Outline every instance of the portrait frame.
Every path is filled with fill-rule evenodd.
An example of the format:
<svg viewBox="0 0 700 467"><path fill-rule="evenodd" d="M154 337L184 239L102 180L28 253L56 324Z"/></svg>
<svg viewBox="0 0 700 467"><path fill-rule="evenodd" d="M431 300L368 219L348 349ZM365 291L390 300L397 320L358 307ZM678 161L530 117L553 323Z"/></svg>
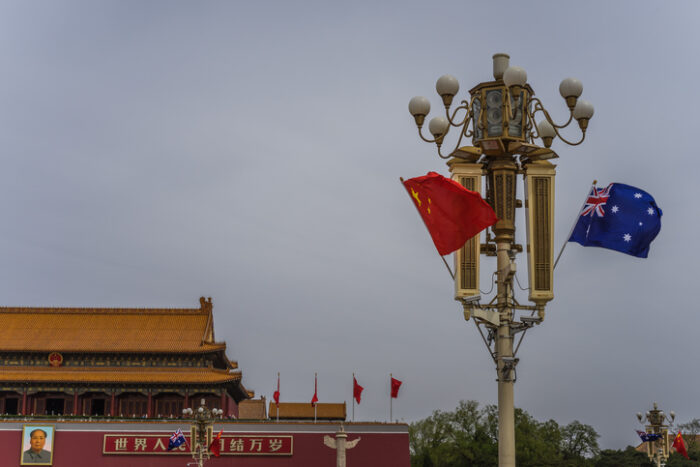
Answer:
<svg viewBox="0 0 700 467"><path fill-rule="evenodd" d="M39 424L24 424L21 439L20 462L20 466L53 466L54 441L55 435L55 425ZM39 459L33 459L29 453L32 449L31 436L35 431L43 431L45 435L43 445L40 446Z"/></svg>

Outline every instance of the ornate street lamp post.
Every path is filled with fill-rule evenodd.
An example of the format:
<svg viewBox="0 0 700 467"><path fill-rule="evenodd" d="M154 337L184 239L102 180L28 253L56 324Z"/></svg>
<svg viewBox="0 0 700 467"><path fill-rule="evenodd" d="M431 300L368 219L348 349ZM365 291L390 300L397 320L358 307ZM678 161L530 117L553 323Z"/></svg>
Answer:
<svg viewBox="0 0 700 467"><path fill-rule="evenodd" d="M183 409L183 415L191 418L194 414L194 420L191 426L191 451L194 462L187 464L199 467L203 467L204 463L210 458L209 451L209 447L213 438L213 424L214 420L223 414L223 410L217 408L209 409L205 404L205 399L201 399L200 406L194 412L192 408L187 408Z"/></svg>
<svg viewBox="0 0 700 467"><path fill-rule="evenodd" d="M669 429L675 419L675 413L671 411L668 416L662 411L658 409L657 403L653 403L653 410L647 411L644 415L641 413L637 413L637 418L645 427L646 434L658 435L654 439L647 441L647 452L649 459L656 462L657 467L663 467L669 456L669 439L668 435ZM669 425L665 424L668 420Z"/></svg>
<svg viewBox="0 0 700 467"><path fill-rule="evenodd" d="M555 123L528 83L526 72L521 67L509 66L509 55L496 53L493 57L494 81L480 83L469 91L470 96L451 111L452 102L459 90L459 84L453 76L445 75L438 79L436 87L445 107L445 117L436 117L428 122L432 140L423 135L422 126L430 110L430 102L424 97L414 97L409 103L409 111L414 117L419 135L424 141L436 144L438 155L447 160L453 179L472 191L482 192L482 176L486 181L486 199L500 219L487 234L485 244L479 243L479 235L471 239L455 255L455 299L462 302L466 320L472 317L496 365L498 386L499 428L499 467L515 467L513 386L516 379L517 351L526 330L543 321L545 304L553 298L553 264L554 186L555 166L548 161L559 156L550 148L556 136L569 145L577 145L583 142L593 109L591 104L579 98L584 87L578 79L568 78L560 84L560 92L570 110L568 120L561 124ZM516 177L523 174L525 195L527 246L530 305L521 305L513 295L513 280L516 270L515 255L524 249L515 243L515 209L523 205L516 197ZM480 253L497 257L497 294L487 304L480 304L479 273ZM582 133L578 141L567 140L561 133L575 119ZM452 151L445 153L442 145L451 128L457 128L457 142ZM471 138L472 146L462 146L463 140ZM513 346L516 335L522 332L517 346ZM517 312L526 313L517 319ZM541 139L542 145L534 144Z"/></svg>

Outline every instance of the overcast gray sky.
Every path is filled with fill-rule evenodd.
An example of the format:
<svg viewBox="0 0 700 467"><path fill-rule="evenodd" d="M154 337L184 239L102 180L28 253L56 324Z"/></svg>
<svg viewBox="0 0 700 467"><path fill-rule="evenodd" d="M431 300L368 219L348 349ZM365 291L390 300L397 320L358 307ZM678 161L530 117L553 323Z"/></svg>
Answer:
<svg viewBox="0 0 700 467"><path fill-rule="evenodd" d="M646 260L571 243L555 271L555 293L544 323L527 334L521 348L515 403L540 420L589 423L599 431L603 448L618 448L637 443L635 412L648 410L655 401L683 422L700 416L697 396L700 374L693 367L699 323L693 269L697 264L697 127L700 122L697 86L700 3L692 1L370 2L256 2L100 1L0 2L0 142L2 150L0 177L0 302L9 306L197 307L200 294L214 297L216 337L227 342L229 357L239 361L246 387L270 398L280 371L283 401L310 401L317 371L320 402L351 401L353 371L365 389L356 419L387 420L389 372L405 382L394 405L394 417L410 422L456 406L461 398L496 403L495 369L478 334L452 297L453 285L399 179L448 170L430 145L420 142L406 104L413 95L425 95L439 108L434 81L446 72L460 79L462 96L474 85L491 79L491 55L503 51L528 72L528 82L558 121L567 115L557 87L563 78L574 75L584 83L584 97L596 106L585 143L574 148L557 141L556 249L562 245L592 180L629 183L650 192L664 212L662 230ZM518 256L521 283L526 282L525 255ZM482 290L494 265L484 259Z"/></svg>

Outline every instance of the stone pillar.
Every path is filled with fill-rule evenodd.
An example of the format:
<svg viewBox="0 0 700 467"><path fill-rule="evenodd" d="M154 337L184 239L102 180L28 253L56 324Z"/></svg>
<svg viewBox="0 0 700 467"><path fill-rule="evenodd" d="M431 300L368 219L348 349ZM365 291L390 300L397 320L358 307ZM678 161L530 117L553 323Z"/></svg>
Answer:
<svg viewBox="0 0 700 467"><path fill-rule="evenodd" d="M347 441L347 435L342 424L341 424L340 429L336 434L335 440L328 435L324 436L324 444L332 449L335 449L337 454L336 459L336 467L346 467L346 450L352 449L354 447L358 444L361 438L358 438L352 441Z"/></svg>

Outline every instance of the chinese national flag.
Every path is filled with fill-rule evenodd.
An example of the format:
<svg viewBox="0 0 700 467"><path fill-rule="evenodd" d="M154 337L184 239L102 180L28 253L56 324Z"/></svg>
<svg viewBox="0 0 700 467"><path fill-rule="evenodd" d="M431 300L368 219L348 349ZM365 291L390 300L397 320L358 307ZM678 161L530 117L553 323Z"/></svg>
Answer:
<svg viewBox="0 0 700 467"><path fill-rule="evenodd" d="M280 391L280 377L278 373L277 389L273 394L273 398L277 406L278 407L279 407Z"/></svg>
<svg viewBox="0 0 700 467"><path fill-rule="evenodd" d="M359 385L354 376L353 377L353 396L357 403L360 404L361 398L361 394L364 388L363 387Z"/></svg>
<svg viewBox="0 0 700 467"><path fill-rule="evenodd" d="M675 438L672 446L676 449L676 451L682 455L687 459L689 459L689 458L685 445L683 438L682 438L680 430Z"/></svg>
<svg viewBox="0 0 700 467"><path fill-rule="evenodd" d="M398 396L399 389L403 382L399 380L392 377L391 378L391 397L393 398L397 398Z"/></svg>
<svg viewBox="0 0 700 467"><path fill-rule="evenodd" d="M311 402L312 407L316 407L315 406L318 401L317 392L317 378L315 374L314 393Z"/></svg>
<svg viewBox="0 0 700 467"><path fill-rule="evenodd" d="M214 457L219 457L220 455L220 440L223 432L223 428L220 431L212 441L212 442L209 447L209 450L216 456Z"/></svg>
<svg viewBox="0 0 700 467"><path fill-rule="evenodd" d="M483 200L479 193L468 190L457 182L430 171L427 175L409 179L402 182L419 212L427 228L440 255L446 255L464 246L465 242L487 227L496 223L498 219L490 205Z"/></svg>

